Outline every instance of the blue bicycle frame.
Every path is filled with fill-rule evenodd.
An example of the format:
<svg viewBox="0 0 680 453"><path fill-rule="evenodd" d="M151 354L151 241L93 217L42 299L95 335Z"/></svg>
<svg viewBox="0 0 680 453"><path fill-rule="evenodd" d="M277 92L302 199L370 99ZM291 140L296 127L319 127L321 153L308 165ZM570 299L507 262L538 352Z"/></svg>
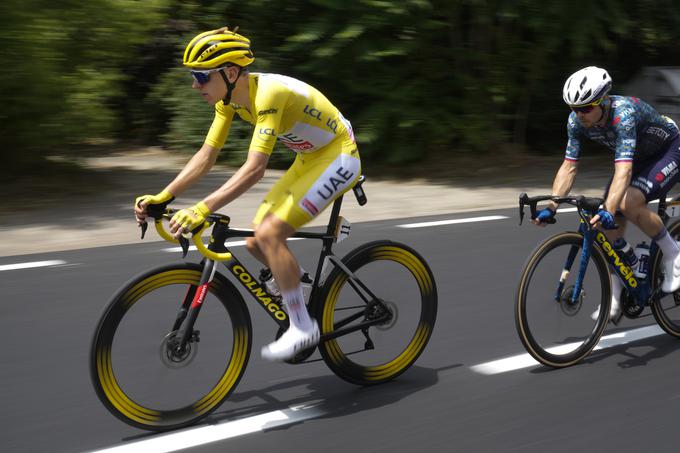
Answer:
<svg viewBox="0 0 680 453"><path fill-rule="evenodd" d="M594 241L600 247L606 258L610 267L623 283L627 290L633 297L638 306L644 307L650 299L651 294L650 275L643 279L634 276L633 271L623 258L613 247L603 232L594 228L588 227L586 223L582 221L578 230L583 236L582 250L578 274L569 303L576 304L579 298ZM579 248L572 245L566 260L555 297L555 301L560 301L566 279L574 263ZM653 240L650 246L650 255L649 262L653 263L658 251L658 247Z"/></svg>

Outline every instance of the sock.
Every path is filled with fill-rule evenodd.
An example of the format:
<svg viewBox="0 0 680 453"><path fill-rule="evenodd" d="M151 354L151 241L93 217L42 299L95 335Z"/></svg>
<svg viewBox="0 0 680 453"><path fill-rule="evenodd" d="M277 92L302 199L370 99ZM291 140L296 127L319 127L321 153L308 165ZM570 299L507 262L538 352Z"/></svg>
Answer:
<svg viewBox="0 0 680 453"><path fill-rule="evenodd" d="M670 236L664 227L659 234L652 239L656 242L662 251L664 256L668 258L673 258L680 253L680 248L675 240Z"/></svg>
<svg viewBox="0 0 680 453"><path fill-rule="evenodd" d="M295 289L288 291L283 291L282 293L284 305L289 316L290 324L299 330L308 331L312 329L313 323L307 311L301 286L299 284Z"/></svg>
<svg viewBox="0 0 680 453"><path fill-rule="evenodd" d="M612 285L611 284L612 298L612 302L611 307L613 310L615 306L620 306L620 298L623 286L618 276L614 275L611 275L611 279Z"/></svg>

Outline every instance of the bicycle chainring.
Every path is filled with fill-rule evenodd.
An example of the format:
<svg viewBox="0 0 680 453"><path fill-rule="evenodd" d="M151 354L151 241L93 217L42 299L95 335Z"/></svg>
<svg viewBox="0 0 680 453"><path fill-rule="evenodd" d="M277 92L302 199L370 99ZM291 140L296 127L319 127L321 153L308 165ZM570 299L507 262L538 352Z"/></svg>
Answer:
<svg viewBox="0 0 680 453"><path fill-rule="evenodd" d="M640 316L644 310L644 306L638 305L633 296L624 288L620 296L620 300L622 305L622 311L625 316L630 319L634 319Z"/></svg>

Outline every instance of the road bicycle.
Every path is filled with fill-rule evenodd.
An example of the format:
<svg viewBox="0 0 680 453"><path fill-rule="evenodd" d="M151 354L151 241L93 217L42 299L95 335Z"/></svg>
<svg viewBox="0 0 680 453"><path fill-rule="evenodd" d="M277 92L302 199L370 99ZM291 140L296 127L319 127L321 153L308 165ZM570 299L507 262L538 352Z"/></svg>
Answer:
<svg viewBox="0 0 680 453"><path fill-rule="evenodd" d="M604 199L579 196L559 197L546 195L531 197L524 193L519 198L520 225L524 215L524 206L529 205L532 218L537 217L537 203L549 200L559 204L565 203L576 207L580 222L577 232L565 232L554 235L543 242L531 253L521 273L515 306L515 321L520 340L531 356L544 365L558 368L573 365L588 355L598 343L608 323L611 303L611 278L619 278L623 285L621 299L623 314L632 319L639 317L645 308L649 307L656 321L663 330L674 337L680 337L680 291L670 294L662 293L661 286L664 276L661 251L655 242L650 243L649 270L645 278L637 277L621 251L616 250L603 232L588 223L603 203ZM680 204L677 198L667 203L665 198L659 201L658 212L664 223L668 224L667 208L676 209ZM670 235L677 240L680 235L680 221L675 221L667 227ZM597 311L597 319L593 320L591 314Z"/></svg>
<svg viewBox="0 0 680 453"><path fill-rule="evenodd" d="M242 295L231 281L217 270L216 262L221 261L232 276L275 323L278 337L288 328L289 319L280 298L268 293L266 286L229 252L226 242L229 238L254 236L252 230L230 228L228 216L215 213L191 236L196 248L204 257L200 263L183 262L156 267L134 278L115 293L101 317L93 337L90 355L90 373L97 396L110 412L124 422L144 430L161 431L192 425L212 413L232 394L244 373L251 351L253 332L250 315ZM349 236L350 224L339 216L342 196L334 202L326 232L298 232L292 237L321 240L322 246L308 301L309 314L319 323L321 337L318 346L322 359L337 376L353 384L368 385L383 383L395 378L409 368L425 349L433 330L437 312L437 292L434 277L426 261L412 248L394 241L380 240L360 245L341 259L332 252L332 245ZM158 232L166 240L177 242L163 227L161 220L171 218L173 211L164 206L148 207ZM353 190L361 206L366 202L362 177ZM300 352L289 364L304 363L317 347ZM204 245L201 235L212 226L208 247ZM180 242L185 256L190 245L183 238Z"/></svg>

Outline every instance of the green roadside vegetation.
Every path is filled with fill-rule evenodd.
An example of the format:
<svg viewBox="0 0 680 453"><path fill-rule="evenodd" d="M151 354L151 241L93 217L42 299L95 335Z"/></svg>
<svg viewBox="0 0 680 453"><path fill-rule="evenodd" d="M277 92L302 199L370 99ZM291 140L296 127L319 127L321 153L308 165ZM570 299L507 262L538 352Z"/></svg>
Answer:
<svg viewBox="0 0 680 453"><path fill-rule="evenodd" d="M254 71L283 73L303 80L322 90L353 123L366 169L387 168L396 173L418 174L414 163L443 171L440 163L459 168L531 153L562 153L567 111L561 100L562 83L570 73L588 64L606 67L615 79L615 91L644 65L671 65L680 60L680 11L675 0L622 2L465 0L436 1L418 0L309 0L305 1L255 0L247 2L227 0L89 0L4 0L0 6L0 43L5 67L0 72L0 148L3 162L0 173L5 184L22 186L38 179L83 181L76 165L57 163L50 156L80 156L153 145L191 154L202 143L213 112L191 88L190 74L180 67L183 46L195 33L225 25L236 26L252 40L255 56ZM251 133L249 125L235 121L221 161L237 166L244 158ZM291 161L292 154L282 149L275 152L273 165L282 168Z"/></svg>

